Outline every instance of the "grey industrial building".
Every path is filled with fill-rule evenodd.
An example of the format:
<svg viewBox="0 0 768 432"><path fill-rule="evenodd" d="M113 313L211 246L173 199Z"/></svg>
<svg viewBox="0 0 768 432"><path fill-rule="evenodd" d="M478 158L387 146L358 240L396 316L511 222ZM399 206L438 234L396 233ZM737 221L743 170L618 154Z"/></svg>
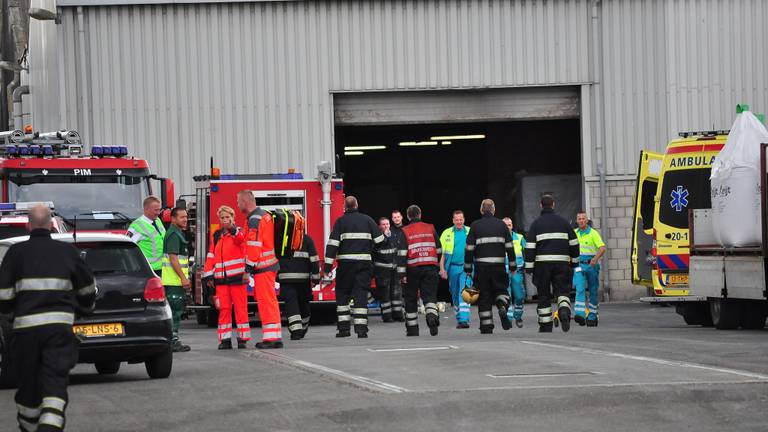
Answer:
<svg viewBox="0 0 768 432"><path fill-rule="evenodd" d="M425 217L442 227L450 225L450 210L461 207L474 219L481 197L495 198L500 213L513 214L519 226L528 223L525 198L552 189L569 210L585 206L609 245L606 292L611 300L637 298L646 290L631 284L629 255L635 176L640 149L661 150L679 131L729 129L737 102L749 103L758 111L768 109L768 2L761 0L362 0L351 1L103 0L34 0L32 5L59 11L60 22L32 20L28 80L31 92L23 102L35 130L78 129L87 144L127 144L135 155L148 159L156 172L176 179L182 192L191 192L193 175L207 172L211 155L224 172L248 173L283 172L291 167L312 177L319 160L331 160L346 179L346 190L359 196L362 208L375 216L417 201L425 208Z"/></svg>

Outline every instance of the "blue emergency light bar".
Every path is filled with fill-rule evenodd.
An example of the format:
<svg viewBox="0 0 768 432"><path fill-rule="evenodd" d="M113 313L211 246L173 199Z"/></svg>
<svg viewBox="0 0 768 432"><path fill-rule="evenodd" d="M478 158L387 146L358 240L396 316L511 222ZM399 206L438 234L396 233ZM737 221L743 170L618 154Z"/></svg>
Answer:
<svg viewBox="0 0 768 432"><path fill-rule="evenodd" d="M54 208L54 203L50 201L45 202L27 202L5 203L0 203L0 212L26 211L37 205L44 205L52 209Z"/></svg>
<svg viewBox="0 0 768 432"><path fill-rule="evenodd" d="M128 150L127 146L93 146L91 150L91 156L128 156Z"/></svg>

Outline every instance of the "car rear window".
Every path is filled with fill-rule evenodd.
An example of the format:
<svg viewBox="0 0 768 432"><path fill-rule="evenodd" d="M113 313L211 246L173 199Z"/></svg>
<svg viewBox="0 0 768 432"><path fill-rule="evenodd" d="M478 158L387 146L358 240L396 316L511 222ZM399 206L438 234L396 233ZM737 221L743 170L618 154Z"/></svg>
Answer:
<svg viewBox="0 0 768 432"><path fill-rule="evenodd" d="M85 261L95 274L129 274L134 273L147 274L151 271L146 259L142 254L141 251L135 244L126 242L105 242L103 243L78 243L77 246L81 251Z"/></svg>

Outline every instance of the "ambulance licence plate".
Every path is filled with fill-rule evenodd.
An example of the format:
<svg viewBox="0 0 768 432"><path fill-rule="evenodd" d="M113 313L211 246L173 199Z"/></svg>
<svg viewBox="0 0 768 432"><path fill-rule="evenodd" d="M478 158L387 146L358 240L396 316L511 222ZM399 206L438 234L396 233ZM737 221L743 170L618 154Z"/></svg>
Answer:
<svg viewBox="0 0 768 432"><path fill-rule="evenodd" d="M685 274L673 274L668 276L668 284L671 285L688 285L689 281L689 275Z"/></svg>
<svg viewBox="0 0 768 432"><path fill-rule="evenodd" d="M123 324L119 323L104 323L100 324L78 325L73 326L73 332L86 337L120 336L124 336L124 331Z"/></svg>

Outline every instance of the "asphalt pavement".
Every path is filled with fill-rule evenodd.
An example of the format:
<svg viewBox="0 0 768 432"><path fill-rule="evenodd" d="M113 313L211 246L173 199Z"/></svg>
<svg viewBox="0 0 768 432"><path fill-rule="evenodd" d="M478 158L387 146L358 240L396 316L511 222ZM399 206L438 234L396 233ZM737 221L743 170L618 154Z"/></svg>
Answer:
<svg viewBox="0 0 768 432"><path fill-rule="evenodd" d="M336 339L334 325L312 326L305 341L285 341L286 349L261 352L255 349L218 351L215 331L186 320L181 331L184 342L192 346L192 352L175 354L173 374L166 380L149 380L142 365L124 365L116 376L99 376L92 365L80 365L72 371L67 428L73 431L427 431L672 431L766 431L768 427L764 414L768 403L768 331L719 331L709 328L686 326L672 308L630 303L602 305L599 328L572 326L570 333L537 334L534 305L526 305L524 328L505 331L498 325L493 335L480 335L474 310L472 329L457 330L451 313L443 313L439 336L431 337L421 316L421 337L406 338L403 323L386 324L372 316L369 339ZM13 430L15 412L12 390L0 390L0 430Z"/></svg>

